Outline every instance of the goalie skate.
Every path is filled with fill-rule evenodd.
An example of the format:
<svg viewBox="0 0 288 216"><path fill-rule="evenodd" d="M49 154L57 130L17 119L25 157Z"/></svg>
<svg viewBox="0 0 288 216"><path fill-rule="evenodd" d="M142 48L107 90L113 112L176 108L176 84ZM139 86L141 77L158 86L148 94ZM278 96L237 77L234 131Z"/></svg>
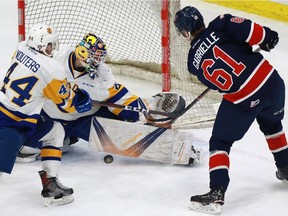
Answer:
<svg viewBox="0 0 288 216"><path fill-rule="evenodd" d="M201 164L203 161L203 150L199 148L200 149L196 149L192 144L191 149L191 154L190 156L188 165Z"/></svg>
<svg viewBox="0 0 288 216"><path fill-rule="evenodd" d="M37 160L40 155L40 149L33 148L26 146L22 146L18 153L16 158L16 162L21 163L29 163Z"/></svg>

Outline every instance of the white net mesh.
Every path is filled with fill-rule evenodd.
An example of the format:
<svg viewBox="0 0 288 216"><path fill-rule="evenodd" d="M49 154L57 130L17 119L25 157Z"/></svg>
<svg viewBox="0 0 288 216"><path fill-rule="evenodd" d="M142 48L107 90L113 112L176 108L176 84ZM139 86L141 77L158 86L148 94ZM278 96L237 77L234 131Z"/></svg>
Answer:
<svg viewBox="0 0 288 216"><path fill-rule="evenodd" d="M120 71L130 76L134 76L144 78L156 82L162 83L161 67L162 59L161 34L161 0L64 0L25 0L25 13L26 33L33 25L41 23L53 26L59 33L60 43L75 46L86 33L93 32L104 40L108 47L108 57L107 61L112 64L111 67L114 73ZM190 46L187 41L179 37L173 24L174 15L180 7L180 0L170 1L170 53L171 75L171 91L179 93L186 99L188 104L194 99L206 88L187 72L187 54ZM219 102L220 97L218 94L211 92L200 101L188 112L174 123L176 127L196 127L210 125L211 121L215 118L215 112L212 104ZM131 68L127 69L128 64Z"/></svg>

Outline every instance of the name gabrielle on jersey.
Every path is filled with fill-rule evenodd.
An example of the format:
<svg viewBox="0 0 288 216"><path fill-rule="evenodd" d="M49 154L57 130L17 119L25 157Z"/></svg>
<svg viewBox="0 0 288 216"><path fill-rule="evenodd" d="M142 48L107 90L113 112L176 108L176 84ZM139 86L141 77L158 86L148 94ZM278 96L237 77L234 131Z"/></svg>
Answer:
<svg viewBox="0 0 288 216"><path fill-rule="evenodd" d="M219 40L219 39L215 34L215 32L213 32L207 37L206 37L195 52L194 58L193 61L193 65L198 69L199 69L200 63L203 56L215 42ZM195 43L195 45L200 41L199 39L199 41Z"/></svg>
<svg viewBox="0 0 288 216"><path fill-rule="evenodd" d="M31 71L35 73L39 70L40 66L39 64L30 57L21 51L17 49L16 56L15 58L26 67L31 70Z"/></svg>

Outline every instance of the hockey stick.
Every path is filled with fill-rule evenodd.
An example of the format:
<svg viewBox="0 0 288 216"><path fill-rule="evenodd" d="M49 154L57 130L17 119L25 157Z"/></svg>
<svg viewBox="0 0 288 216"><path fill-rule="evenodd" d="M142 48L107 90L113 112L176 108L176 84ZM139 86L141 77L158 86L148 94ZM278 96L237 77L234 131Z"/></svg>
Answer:
<svg viewBox="0 0 288 216"><path fill-rule="evenodd" d="M171 126L177 119L185 113L192 107L207 94L210 90L211 89L207 88L196 98L186 107L179 113L169 112L164 112L155 110L151 110L137 107L121 105L122 104L116 104L108 102L102 101L98 101L94 100L92 104L98 106L111 107L118 108L126 110L131 111L142 113L146 116L147 121L155 126L159 127L163 127L167 128ZM153 114L167 116L167 118L163 118L155 119L149 114ZM158 122L162 122L167 121L163 123L155 123Z"/></svg>
<svg viewBox="0 0 288 216"><path fill-rule="evenodd" d="M157 119L149 118L146 120L150 121L155 126L167 128L171 127L171 126L177 119L183 115L199 101L210 91L210 88L206 88L205 90L186 107L181 112L177 114L175 118L167 118ZM155 123L161 121L166 121L168 122L160 123Z"/></svg>
<svg viewBox="0 0 288 216"><path fill-rule="evenodd" d="M125 110L137 112L147 114L154 114L158 115L167 116L169 120L170 119L173 119L178 117L178 114L176 113L170 112L165 112L156 110L152 110L139 107L129 106L118 104L116 104L108 102L102 101L98 101L94 100L93 103L93 105L99 106L110 107L119 108ZM153 121L153 119L149 120L152 121Z"/></svg>

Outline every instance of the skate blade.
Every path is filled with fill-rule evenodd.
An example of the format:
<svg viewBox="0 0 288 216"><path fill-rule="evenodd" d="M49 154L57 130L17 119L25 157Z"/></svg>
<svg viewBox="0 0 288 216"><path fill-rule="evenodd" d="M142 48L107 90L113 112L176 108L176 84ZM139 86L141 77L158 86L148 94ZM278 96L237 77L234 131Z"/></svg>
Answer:
<svg viewBox="0 0 288 216"><path fill-rule="evenodd" d="M73 195L69 195L67 196L63 196L62 198L54 199L54 197L43 198L44 200L44 205L45 207L56 206L65 205L70 203L73 202L74 198Z"/></svg>
<svg viewBox="0 0 288 216"><path fill-rule="evenodd" d="M213 214L220 214L221 212L221 206L220 204L216 204L212 203L208 205L202 205L201 203L195 202L191 202L189 208L192 210L204 213Z"/></svg>
<svg viewBox="0 0 288 216"><path fill-rule="evenodd" d="M285 180L280 180L283 184L288 185L288 180L287 180L283 179Z"/></svg>

